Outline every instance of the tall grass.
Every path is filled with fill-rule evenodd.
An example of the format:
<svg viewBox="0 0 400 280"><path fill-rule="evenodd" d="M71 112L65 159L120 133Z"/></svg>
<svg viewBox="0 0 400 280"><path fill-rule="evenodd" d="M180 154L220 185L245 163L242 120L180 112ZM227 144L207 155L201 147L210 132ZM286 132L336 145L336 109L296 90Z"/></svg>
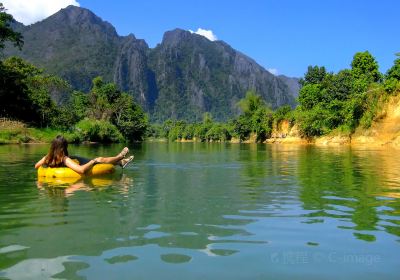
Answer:
<svg viewBox="0 0 400 280"><path fill-rule="evenodd" d="M30 143L31 142L50 142L59 134L63 133L59 130L48 128L30 128L22 122L9 119L5 118L0 118L0 144Z"/></svg>

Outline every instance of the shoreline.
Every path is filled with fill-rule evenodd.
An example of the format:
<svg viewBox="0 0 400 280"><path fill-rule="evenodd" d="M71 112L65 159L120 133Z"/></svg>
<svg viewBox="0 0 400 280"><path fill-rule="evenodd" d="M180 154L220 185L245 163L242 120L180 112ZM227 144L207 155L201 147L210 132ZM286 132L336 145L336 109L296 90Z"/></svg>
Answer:
<svg viewBox="0 0 400 280"><path fill-rule="evenodd" d="M400 148L400 96L392 96L384 105L378 115L373 121L369 128L363 128L360 126L352 133L336 130L326 135L307 139L302 137L297 124L291 125L288 120L283 120L274 126L272 132L271 137L262 142L266 144L297 145L310 145L330 147L351 146L376 148L379 147L389 147ZM17 127L9 125L0 127L0 145L20 144L27 145L34 145L49 144L56 135L64 132L46 128L28 128L23 125ZM257 143L257 137L253 132L247 140L242 141L238 138L232 138L228 141L205 141L208 143L242 143L246 144ZM170 141L166 138L157 138L149 137L141 142L152 142L165 143ZM173 142L186 143L202 142L194 138L192 139L179 139ZM82 145L109 144L111 143L91 142L85 141L77 144Z"/></svg>
<svg viewBox="0 0 400 280"><path fill-rule="evenodd" d="M375 141L374 137L361 136L356 138L339 136L323 136L312 139L307 139L299 137L270 138L263 142L245 141L215 141L203 142L195 140L183 140L171 141L177 143L193 143L230 144L254 144L277 145L305 146L328 147L353 147L376 148L393 148L400 149L400 138L395 141L384 142L382 141ZM12 140L9 142L0 143L0 145L47 145L52 142L17 142ZM164 138L157 139L152 138L143 140L142 143L169 143L171 142ZM72 143L70 144L83 145L106 145L111 143L91 142L83 142L81 143Z"/></svg>

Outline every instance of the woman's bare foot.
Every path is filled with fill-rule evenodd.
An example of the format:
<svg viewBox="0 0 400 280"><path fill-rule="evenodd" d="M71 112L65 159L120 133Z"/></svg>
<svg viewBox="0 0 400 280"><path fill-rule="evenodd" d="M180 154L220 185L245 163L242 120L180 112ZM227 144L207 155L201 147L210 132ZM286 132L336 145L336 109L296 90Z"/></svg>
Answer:
<svg viewBox="0 0 400 280"><path fill-rule="evenodd" d="M124 147L122 151L120 152L118 156L122 158L126 158L125 157L129 152L129 151L128 147Z"/></svg>
<svg viewBox="0 0 400 280"><path fill-rule="evenodd" d="M125 159L123 159L120 161L120 165L123 169L124 168L134 159L134 156L131 156Z"/></svg>

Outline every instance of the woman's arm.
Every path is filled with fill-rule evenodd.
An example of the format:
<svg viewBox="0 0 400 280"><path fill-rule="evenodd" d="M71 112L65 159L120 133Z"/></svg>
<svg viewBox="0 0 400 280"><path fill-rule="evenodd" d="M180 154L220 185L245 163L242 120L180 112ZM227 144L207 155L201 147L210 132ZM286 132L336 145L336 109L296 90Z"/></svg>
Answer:
<svg viewBox="0 0 400 280"><path fill-rule="evenodd" d="M96 162L95 160L91 160L85 164L84 165L80 165L68 157L65 157L64 162L65 165L70 168L76 172L80 174L83 174L93 166Z"/></svg>
<svg viewBox="0 0 400 280"><path fill-rule="evenodd" d="M35 164L35 168L37 169L44 164L46 156L45 156Z"/></svg>

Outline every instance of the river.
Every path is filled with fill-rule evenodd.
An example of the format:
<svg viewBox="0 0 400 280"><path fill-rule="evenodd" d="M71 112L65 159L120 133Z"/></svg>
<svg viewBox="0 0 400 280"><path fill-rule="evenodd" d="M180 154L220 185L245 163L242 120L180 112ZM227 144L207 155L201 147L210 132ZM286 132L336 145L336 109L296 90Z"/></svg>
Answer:
<svg viewBox="0 0 400 280"><path fill-rule="evenodd" d="M369 149L344 147L334 148L293 145L186 143L143 143L129 146L136 160L124 170L119 169L111 176L64 182L39 182L33 164L46 153L49 145L0 145L0 265L0 278L19 279L202 279L400 279L400 158L397 151L389 148ZM70 145L70 153L90 158L117 154L122 149L122 145Z"/></svg>

